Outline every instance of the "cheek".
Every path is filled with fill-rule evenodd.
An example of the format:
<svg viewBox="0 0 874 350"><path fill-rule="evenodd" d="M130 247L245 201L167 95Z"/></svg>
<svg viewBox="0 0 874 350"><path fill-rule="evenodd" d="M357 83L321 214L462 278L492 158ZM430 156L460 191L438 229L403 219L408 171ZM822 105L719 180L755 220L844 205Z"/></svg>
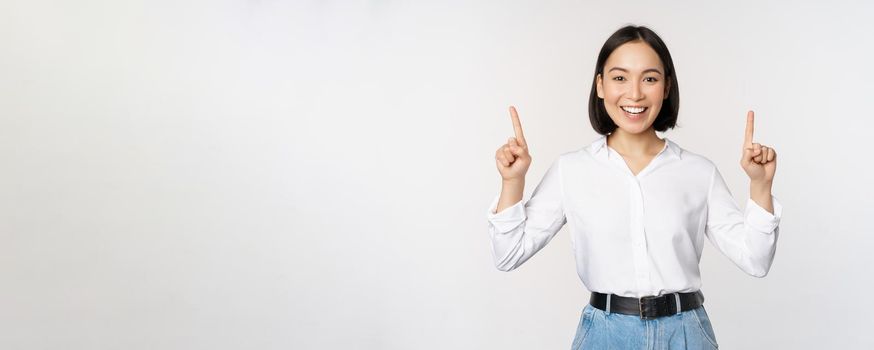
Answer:
<svg viewBox="0 0 874 350"><path fill-rule="evenodd" d="M665 91L665 86L662 84L657 84L649 87L647 94L648 95L654 97L660 98L664 97Z"/></svg>
<svg viewBox="0 0 874 350"><path fill-rule="evenodd" d="M617 102L620 97L624 94L622 87L614 85L612 86L605 86L605 101L611 102L611 104Z"/></svg>

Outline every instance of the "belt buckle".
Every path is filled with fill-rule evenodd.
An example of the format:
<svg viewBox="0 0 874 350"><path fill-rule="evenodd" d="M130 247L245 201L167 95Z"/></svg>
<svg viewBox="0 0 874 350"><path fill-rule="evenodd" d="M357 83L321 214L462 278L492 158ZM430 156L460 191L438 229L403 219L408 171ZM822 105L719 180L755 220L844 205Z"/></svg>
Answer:
<svg viewBox="0 0 874 350"><path fill-rule="evenodd" d="M639 314L641 318L645 320L649 319L653 319L657 317L649 317L646 315L644 315L644 302L645 300L658 298L657 296L645 296L641 298L639 298Z"/></svg>

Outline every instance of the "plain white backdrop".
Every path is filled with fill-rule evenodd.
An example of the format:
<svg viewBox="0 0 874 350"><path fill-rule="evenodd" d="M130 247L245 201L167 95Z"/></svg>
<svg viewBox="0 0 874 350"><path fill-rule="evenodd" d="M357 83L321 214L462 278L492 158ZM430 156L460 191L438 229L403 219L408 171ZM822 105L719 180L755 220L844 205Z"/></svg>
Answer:
<svg viewBox="0 0 874 350"><path fill-rule="evenodd" d="M755 139L778 150L778 165L773 192L785 206L776 258L768 276L759 279L746 275L706 242L702 263L703 292L720 346L726 349L858 349L874 347L871 333L874 190L872 182L873 5L869 2L702 2L463 1L42 1L0 1L0 349L567 349L589 294L576 275L566 227L550 244L516 271L502 273L493 266L486 222L487 205L501 187L493 152L513 134L507 106L517 105L532 155L526 198L558 154L588 145L595 137L586 109L597 52L610 34L625 24L647 25L665 39L676 65L681 96L679 127L664 134L683 147L715 161L741 207L748 195L748 180L738 164L747 109L756 111Z"/></svg>

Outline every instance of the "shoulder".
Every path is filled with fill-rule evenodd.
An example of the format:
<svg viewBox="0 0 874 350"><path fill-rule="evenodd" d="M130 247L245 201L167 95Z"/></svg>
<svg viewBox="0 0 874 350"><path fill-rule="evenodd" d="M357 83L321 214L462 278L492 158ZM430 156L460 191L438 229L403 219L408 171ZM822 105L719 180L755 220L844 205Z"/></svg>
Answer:
<svg viewBox="0 0 874 350"><path fill-rule="evenodd" d="M559 159L577 159L575 160L584 159L590 159L602 149L606 144L606 136L600 135L595 138L589 143L572 150L560 154Z"/></svg>
<svg viewBox="0 0 874 350"><path fill-rule="evenodd" d="M681 162L684 166L705 171L711 171L716 168L716 164L706 156L682 147L675 142L667 138L670 147L674 147L681 160Z"/></svg>
<svg viewBox="0 0 874 350"><path fill-rule="evenodd" d="M696 169L700 169L708 172L713 170L716 168L716 164L711 160L705 156L694 152L684 151L682 159L684 166L691 167Z"/></svg>

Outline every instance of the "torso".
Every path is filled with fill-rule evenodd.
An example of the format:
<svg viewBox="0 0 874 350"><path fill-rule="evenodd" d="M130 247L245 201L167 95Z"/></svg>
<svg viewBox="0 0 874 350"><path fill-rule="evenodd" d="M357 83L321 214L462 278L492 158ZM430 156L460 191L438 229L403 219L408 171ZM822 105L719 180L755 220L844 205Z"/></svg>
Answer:
<svg viewBox="0 0 874 350"><path fill-rule="evenodd" d="M560 156L560 176L549 177L562 185L553 187L545 186L541 194L560 193L562 210L553 211L557 218L564 213L570 233L578 274L583 283L592 290L605 291L625 296L661 295L666 292L692 290L700 285L700 273L698 262L703 247L708 241L705 235L708 212L709 191L712 184L721 185L714 163L704 157L684 150L681 158L669 149L658 156L624 159L611 148L609 156L594 152L591 145ZM636 181L628 181L632 170L642 177ZM718 196L728 204L729 196ZM544 220L546 226L557 221ZM725 211L730 211L730 205L724 205ZM556 187L562 190L552 192ZM644 277L634 275L640 272Z"/></svg>

